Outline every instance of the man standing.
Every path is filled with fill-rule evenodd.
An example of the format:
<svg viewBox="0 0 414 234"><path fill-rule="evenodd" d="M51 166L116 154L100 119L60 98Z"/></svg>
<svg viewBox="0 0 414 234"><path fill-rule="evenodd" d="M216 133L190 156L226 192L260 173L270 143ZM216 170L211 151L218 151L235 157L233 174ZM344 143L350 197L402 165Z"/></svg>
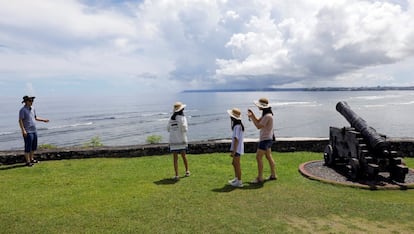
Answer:
<svg viewBox="0 0 414 234"><path fill-rule="evenodd" d="M25 155L26 165L30 167L35 163L39 162L34 159L34 153L37 149L37 131L35 121L49 122L50 120L37 117L35 110L32 106L35 97L28 96L24 96L22 101L25 105L20 109L19 114L19 123L22 133L24 139L25 147Z"/></svg>

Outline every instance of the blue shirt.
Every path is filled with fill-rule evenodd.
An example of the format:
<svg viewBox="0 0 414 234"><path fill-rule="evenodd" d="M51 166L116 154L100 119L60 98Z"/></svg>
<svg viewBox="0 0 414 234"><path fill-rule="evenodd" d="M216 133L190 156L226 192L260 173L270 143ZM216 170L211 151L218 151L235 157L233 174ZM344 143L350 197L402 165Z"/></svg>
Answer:
<svg viewBox="0 0 414 234"><path fill-rule="evenodd" d="M20 118L23 122L24 129L25 129L27 133L35 133L37 129L36 128L35 120L36 116L36 113L33 107L24 106L20 109L19 114L19 120Z"/></svg>

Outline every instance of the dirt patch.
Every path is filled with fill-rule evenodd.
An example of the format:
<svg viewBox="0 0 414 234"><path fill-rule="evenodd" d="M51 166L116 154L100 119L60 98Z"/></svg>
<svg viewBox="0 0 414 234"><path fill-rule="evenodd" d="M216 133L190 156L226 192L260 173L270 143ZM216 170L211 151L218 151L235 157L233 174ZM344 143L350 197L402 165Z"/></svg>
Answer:
<svg viewBox="0 0 414 234"><path fill-rule="evenodd" d="M338 216L333 216L328 219L316 218L308 218L306 219L297 217L295 218L290 217L286 220L290 227L296 227L291 231L299 233L377 233L398 233L403 234L407 233L412 233L412 228L408 225L393 223L387 223L376 221L371 221L363 219L348 217L343 218Z"/></svg>

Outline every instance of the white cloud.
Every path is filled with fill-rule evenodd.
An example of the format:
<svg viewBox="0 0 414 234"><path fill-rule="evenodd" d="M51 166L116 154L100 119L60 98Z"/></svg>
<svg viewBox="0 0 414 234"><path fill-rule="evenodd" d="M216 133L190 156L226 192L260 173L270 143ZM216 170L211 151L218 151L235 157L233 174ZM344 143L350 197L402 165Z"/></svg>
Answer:
<svg viewBox="0 0 414 234"><path fill-rule="evenodd" d="M240 0L228 1L224 0L126 1L112 5L110 1L101 2L87 3L92 1L56 0L28 1L24 0L7 1L0 0L0 76L3 83L7 80L27 80L48 78L62 80L72 77L91 80L117 80L120 84L145 83L146 87L197 88L220 86L238 87L277 86L353 85L359 79L361 84L407 84L412 72L408 67L414 54L414 29L410 23L414 21L414 0L366 1L349 0L331 1L286 1L268 0L248 1Z"/></svg>
<svg viewBox="0 0 414 234"><path fill-rule="evenodd" d="M313 79L318 80L335 81L336 77L352 77L346 73L353 73L365 67L374 66L399 62L408 57L413 56L413 45L407 42L412 39L414 28L409 26L414 19L413 15L399 6L384 2L352 1L345 1L341 2L332 2L326 5L308 8L311 14L305 12L304 17L297 17L302 12L285 13L281 20L277 21L277 17L269 18L270 11L279 11L283 13L283 9L269 9L269 14L262 13L260 17L252 16L247 23L246 32L234 35L226 45L232 49L234 57L229 59L217 59L218 68L217 74L224 76L251 76L255 73L257 76L274 77L276 85L279 77L291 77L293 83L300 77L305 80ZM298 2L290 2L290 8L287 4L284 9L292 9Z"/></svg>

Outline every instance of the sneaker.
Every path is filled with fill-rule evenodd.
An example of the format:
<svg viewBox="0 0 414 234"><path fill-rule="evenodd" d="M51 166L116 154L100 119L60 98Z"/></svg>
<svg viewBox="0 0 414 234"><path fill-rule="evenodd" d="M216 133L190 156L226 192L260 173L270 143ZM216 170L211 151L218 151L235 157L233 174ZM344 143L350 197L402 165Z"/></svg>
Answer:
<svg viewBox="0 0 414 234"><path fill-rule="evenodd" d="M178 181L180 179L179 176L176 176L172 177L173 180Z"/></svg>
<svg viewBox="0 0 414 234"><path fill-rule="evenodd" d="M39 163L39 161L34 159L34 160L31 161L32 164Z"/></svg>
<svg viewBox="0 0 414 234"><path fill-rule="evenodd" d="M186 171L185 176L188 177L191 175L190 171Z"/></svg>
<svg viewBox="0 0 414 234"><path fill-rule="evenodd" d="M243 184L241 180L236 180L230 184L231 186L236 187L240 187L238 188L243 187Z"/></svg>
<svg viewBox="0 0 414 234"><path fill-rule="evenodd" d="M238 180L236 176L234 179L228 181L229 184L231 184Z"/></svg>
<svg viewBox="0 0 414 234"><path fill-rule="evenodd" d="M31 163L26 163L27 168L28 167L31 167L35 164Z"/></svg>

